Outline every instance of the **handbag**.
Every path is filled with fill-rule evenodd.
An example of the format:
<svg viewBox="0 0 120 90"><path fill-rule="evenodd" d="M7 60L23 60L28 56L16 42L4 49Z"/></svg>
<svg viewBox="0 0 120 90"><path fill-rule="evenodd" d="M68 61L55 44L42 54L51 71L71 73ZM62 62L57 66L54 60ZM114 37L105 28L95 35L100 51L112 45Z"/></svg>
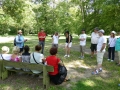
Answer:
<svg viewBox="0 0 120 90"><path fill-rule="evenodd" d="M58 64L58 71L60 75L66 74L67 72L67 70L65 66L64 67L64 63L63 65ZM61 59L62 63L64 62L62 61Z"/></svg>

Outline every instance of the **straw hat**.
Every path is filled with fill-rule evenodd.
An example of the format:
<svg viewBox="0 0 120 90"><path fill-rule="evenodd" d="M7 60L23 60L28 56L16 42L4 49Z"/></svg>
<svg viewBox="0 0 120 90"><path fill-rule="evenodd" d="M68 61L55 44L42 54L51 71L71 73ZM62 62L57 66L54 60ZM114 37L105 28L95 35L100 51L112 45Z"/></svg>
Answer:
<svg viewBox="0 0 120 90"><path fill-rule="evenodd" d="M2 53L9 53L9 48L10 47L4 46L0 49L2 49Z"/></svg>

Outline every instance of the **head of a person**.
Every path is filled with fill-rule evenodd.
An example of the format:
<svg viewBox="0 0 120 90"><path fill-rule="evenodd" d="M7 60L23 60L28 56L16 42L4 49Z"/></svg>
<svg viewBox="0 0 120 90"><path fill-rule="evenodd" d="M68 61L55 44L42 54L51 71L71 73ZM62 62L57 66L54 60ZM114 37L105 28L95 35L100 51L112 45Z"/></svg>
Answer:
<svg viewBox="0 0 120 90"><path fill-rule="evenodd" d="M57 53L57 49L58 48L54 47L50 49L50 54L52 55L56 55Z"/></svg>
<svg viewBox="0 0 120 90"><path fill-rule="evenodd" d="M44 32L44 28L41 28L41 32Z"/></svg>
<svg viewBox="0 0 120 90"><path fill-rule="evenodd" d="M83 35L86 31L85 30L85 29L82 29L81 33L82 32Z"/></svg>
<svg viewBox="0 0 120 90"><path fill-rule="evenodd" d="M69 31L66 31L65 34L66 37L70 36L69 35Z"/></svg>
<svg viewBox="0 0 120 90"><path fill-rule="evenodd" d="M116 34L116 32L115 31L111 31L111 32L110 36L114 38Z"/></svg>
<svg viewBox="0 0 120 90"><path fill-rule="evenodd" d="M24 48L24 52L29 52L30 49L28 45L25 45Z"/></svg>
<svg viewBox="0 0 120 90"><path fill-rule="evenodd" d="M22 30L20 30L19 29L18 34L22 35Z"/></svg>
<svg viewBox="0 0 120 90"><path fill-rule="evenodd" d="M0 49L2 50L2 54L6 54L9 53L9 47L5 46L4 46Z"/></svg>
<svg viewBox="0 0 120 90"><path fill-rule="evenodd" d="M96 34L99 30L99 28L97 27L96 28L95 26L94 31Z"/></svg>
<svg viewBox="0 0 120 90"><path fill-rule="evenodd" d="M20 50L19 47L16 46L12 48L14 49L12 50L13 54L19 54Z"/></svg>
<svg viewBox="0 0 120 90"><path fill-rule="evenodd" d="M58 36L58 32L55 32L55 36Z"/></svg>
<svg viewBox="0 0 120 90"><path fill-rule="evenodd" d="M99 35L100 36L104 35L105 31L102 29L98 31Z"/></svg>
<svg viewBox="0 0 120 90"><path fill-rule="evenodd" d="M41 46L40 45L36 45L35 47L35 51L39 51L38 52L41 50Z"/></svg>

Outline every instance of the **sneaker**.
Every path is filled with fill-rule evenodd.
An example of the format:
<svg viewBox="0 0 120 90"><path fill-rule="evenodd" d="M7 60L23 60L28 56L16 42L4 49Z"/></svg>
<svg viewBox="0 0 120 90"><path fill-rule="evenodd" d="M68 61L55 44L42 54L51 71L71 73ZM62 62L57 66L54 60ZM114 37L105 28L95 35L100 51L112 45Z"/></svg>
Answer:
<svg viewBox="0 0 120 90"><path fill-rule="evenodd" d="M81 59L84 59L84 56L81 56Z"/></svg>
<svg viewBox="0 0 120 90"><path fill-rule="evenodd" d="M102 68L98 68L100 69L97 71L102 72Z"/></svg>
<svg viewBox="0 0 120 90"><path fill-rule="evenodd" d="M65 57L69 56L67 55L63 56Z"/></svg>
<svg viewBox="0 0 120 90"><path fill-rule="evenodd" d="M70 57L70 55L67 56Z"/></svg>
<svg viewBox="0 0 120 90"><path fill-rule="evenodd" d="M112 63L114 60L111 60Z"/></svg>
<svg viewBox="0 0 120 90"><path fill-rule="evenodd" d="M106 59L109 61L110 61L110 59Z"/></svg>
<svg viewBox="0 0 120 90"><path fill-rule="evenodd" d="M92 72L92 75L97 75L99 73L98 70L96 70Z"/></svg>

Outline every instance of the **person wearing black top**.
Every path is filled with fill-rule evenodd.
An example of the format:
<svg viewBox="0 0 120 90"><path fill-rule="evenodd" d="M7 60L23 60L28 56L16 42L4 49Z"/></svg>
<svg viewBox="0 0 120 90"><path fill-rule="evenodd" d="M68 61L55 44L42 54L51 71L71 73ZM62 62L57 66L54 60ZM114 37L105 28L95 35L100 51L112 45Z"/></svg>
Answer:
<svg viewBox="0 0 120 90"><path fill-rule="evenodd" d="M69 33L69 31L67 31L65 32L66 40L65 49L65 53L66 53L64 57L70 57L70 49L72 45L72 37Z"/></svg>

